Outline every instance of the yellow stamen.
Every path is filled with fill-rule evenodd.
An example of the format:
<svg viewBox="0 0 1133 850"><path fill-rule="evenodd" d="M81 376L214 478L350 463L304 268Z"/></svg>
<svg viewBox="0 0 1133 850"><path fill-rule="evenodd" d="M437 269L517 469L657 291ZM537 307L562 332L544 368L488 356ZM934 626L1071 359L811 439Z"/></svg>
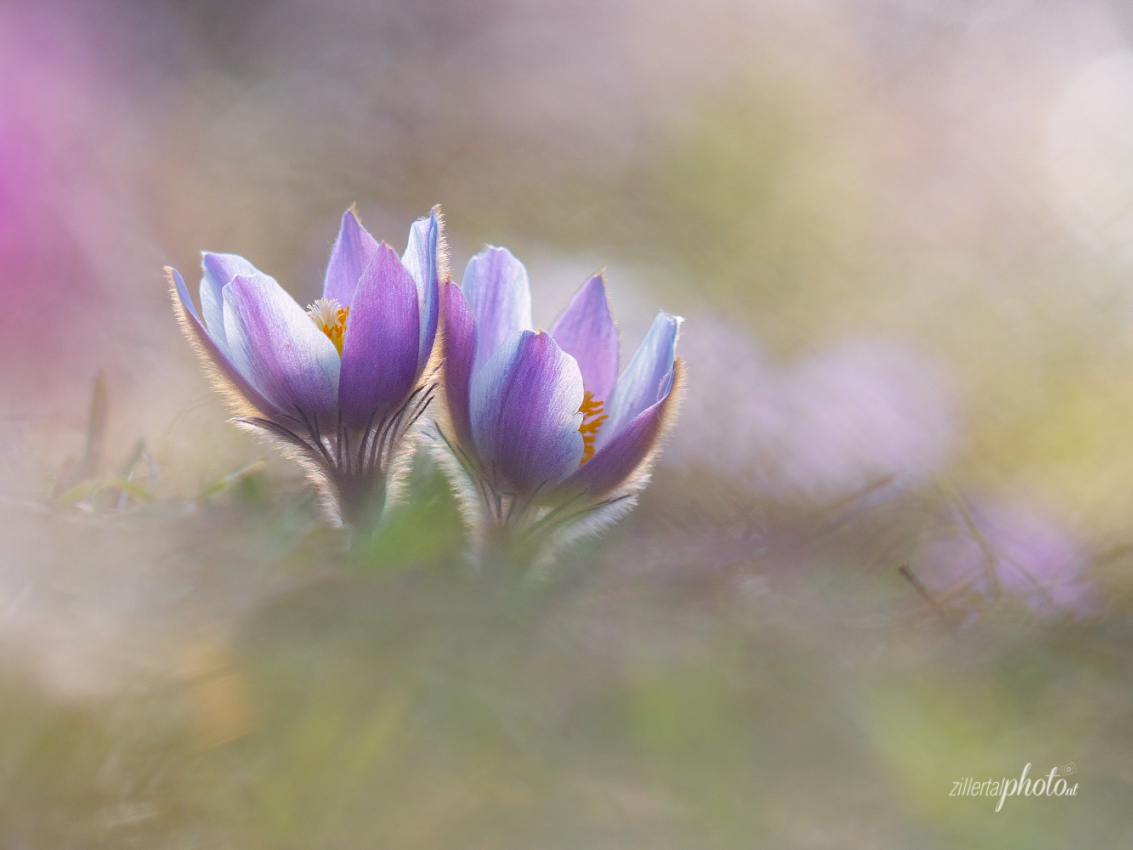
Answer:
<svg viewBox="0 0 1133 850"><path fill-rule="evenodd" d="M308 307L308 313L319 329L323 331L335 346L341 357L343 350L347 318L351 307L340 307L335 299L318 299Z"/></svg>
<svg viewBox="0 0 1133 850"><path fill-rule="evenodd" d="M604 406L604 401L595 400L591 391L584 391L584 398L579 410L583 415L583 420L578 430L582 434L584 443L584 452L580 463L580 467L593 457L595 453L595 442L597 434L600 428L609 417L602 413Z"/></svg>

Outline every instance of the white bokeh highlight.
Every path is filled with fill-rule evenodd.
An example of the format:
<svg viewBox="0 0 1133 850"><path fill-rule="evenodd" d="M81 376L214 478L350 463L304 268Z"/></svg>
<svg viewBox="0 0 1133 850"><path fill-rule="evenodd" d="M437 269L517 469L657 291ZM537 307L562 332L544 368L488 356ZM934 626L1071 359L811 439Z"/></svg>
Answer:
<svg viewBox="0 0 1133 850"><path fill-rule="evenodd" d="M1046 126L1044 145L1044 163L1050 182L1050 193L1055 209L1074 233L1094 249L1117 252L1133 260L1133 49L1122 49L1110 53L1094 61L1075 78L1050 110Z"/></svg>

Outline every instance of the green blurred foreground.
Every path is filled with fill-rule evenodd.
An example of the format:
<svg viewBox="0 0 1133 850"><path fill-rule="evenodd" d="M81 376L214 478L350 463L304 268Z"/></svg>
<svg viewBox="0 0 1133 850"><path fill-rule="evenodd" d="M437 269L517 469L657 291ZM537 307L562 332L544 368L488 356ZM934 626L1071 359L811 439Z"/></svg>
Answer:
<svg viewBox="0 0 1133 850"><path fill-rule="evenodd" d="M638 512L600 543L582 545L543 576L475 572L461 554L463 533L443 480L422 460L411 481L416 497L367 548L319 526L306 489L256 471L193 502L156 501L122 513L10 506L10 543L40 542L39 584L76 597L103 586L109 569L124 583L161 586L128 642L140 654L123 662L115 688L63 698L39 685L12 650L0 657L0 848L132 847L342 848L1121 847L1130 838L1126 810L1133 760L1127 595L1106 619L1042 620L1008 599L979 606L978 618L954 632L896 571L918 530L944 497L935 491L876 491L832 505L777 506L704 489L704 481L661 472ZM957 780L1016 777L1030 761L1032 778L1074 761L1078 796L997 800L949 797ZM1090 574L1104 579L1125 556L1115 552ZM263 580L278 588L264 599L246 588Z"/></svg>

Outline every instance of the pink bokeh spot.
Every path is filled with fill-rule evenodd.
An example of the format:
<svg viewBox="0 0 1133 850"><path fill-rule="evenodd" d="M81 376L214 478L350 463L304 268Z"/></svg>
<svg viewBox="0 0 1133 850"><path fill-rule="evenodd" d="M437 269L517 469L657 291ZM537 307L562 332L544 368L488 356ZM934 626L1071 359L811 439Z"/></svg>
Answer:
<svg viewBox="0 0 1133 850"><path fill-rule="evenodd" d="M61 391L69 380L86 386L95 367L105 365L106 315L115 309L120 268L133 260L114 255L114 203L140 158L122 156L122 91L106 68L105 53L114 42L96 42L79 17L51 4L17 4L0 8L0 303L25 305L0 311L0 355L19 366L4 377L17 387L49 385Z"/></svg>
<svg viewBox="0 0 1133 850"><path fill-rule="evenodd" d="M1064 613L1085 616L1095 612L1096 602L1090 583L1083 577L1089 561L1082 548L1065 532L1047 519L1016 504L997 502L972 508L972 520L985 545L981 544L962 517L957 516L951 533L930 540L921 545L914 559L913 567L920 579L932 590L943 593L964 585L983 596L994 597L995 589L988 572L993 569L1002 594L1017 598L1038 613L1050 615Z"/></svg>
<svg viewBox="0 0 1133 850"><path fill-rule="evenodd" d="M876 339L856 339L780 364L769 362L751 337L726 322L698 316L682 341L692 380L684 412L686 426L672 437L671 459L710 467L736 480L746 480L757 493L781 496L831 497L852 492L888 475L908 481L924 480L949 460L955 441L949 386L941 370L931 359L907 345Z"/></svg>

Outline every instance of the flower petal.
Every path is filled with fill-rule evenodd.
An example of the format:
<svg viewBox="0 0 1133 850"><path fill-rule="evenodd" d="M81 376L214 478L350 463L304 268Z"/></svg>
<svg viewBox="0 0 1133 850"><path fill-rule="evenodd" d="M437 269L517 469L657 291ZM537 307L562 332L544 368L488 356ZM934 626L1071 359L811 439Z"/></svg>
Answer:
<svg viewBox="0 0 1133 850"><path fill-rule="evenodd" d="M595 400L606 401L617 382L619 347L618 331L610 313L603 275L597 274L590 278L576 294L552 327L551 333L558 345L578 361L586 389L593 394Z"/></svg>
<svg viewBox="0 0 1133 850"><path fill-rule="evenodd" d="M646 409L654 405L668 394L673 380L676 344L682 318L671 316L662 312L656 318L630 363L619 377L605 409L609 419L598 433L595 445L599 451L609 443L631 422Z"/></svg>
<svg viewBox="0 0 1133 850"><path fill-rule="evenodd" d="M497 486L511 487L520 492L530 492L545 483L557 483L577 468L583 454L583 439L578 430L583 418L579 411L584 395L581 373L575 360L561 350L549 334L523 330L508 337L479 372L474 374L471 385L471 424L477 452L486 475L495 478Z"/></svg>
<svg viewBox="0 0 1133 850"><path fill-rule="evenodd" d="M241 256L233 254L202 252L202 268L204 272L200 286L201 307L204 321L211 335L222 350L227 346L223 319L223 301L222 290L236 275L253 276L262 274L253 264Z"/></svg>
<svg viewBox="0 0 1133 850"><path fill-rule="evenodd" d="M445 357L443 369L446 401L457 443L467 451L474 451L470 419L469 398L472 367L476 346L476 326L471 310L460 288L453 283L445 283L441 289L441 301L444 318L444 333Z"/></svg>
<svg viewBox="0 0 1133 850"><path fill-rule="evenodd" d="M356 289L363 274L377 253L379 243L361 225L352 207L344 213L339 232L329 260L324 282L323 299L336 299L341 307L352 307Z"/></svg>
<svg viewBox="0 0 1133 850"><path fill-rule="evenodd" d="M490 247L471 258L466 268L462 282L462 289L476 321L477 333L473 372L475 376L508 336L522 330L532 330L531 295L526 269L506 248Z"/></svg>
<svg viewBox="0 0 1133 850"><path fill-rule="evenodd" d="M238 276L224 288L224 323L231 360L238 370L272 402L285 412L330 413L336 407L340 367L340 358L334 345L286 291L272 278L262 274L254 276Z"/></svg>
<svg viewBox="0 0 1133 850"><path fill-rule="evenodd" d="M429 216L417 220L411 227L407 248L401 262L413 277L417 288L421 330L420 334L417 370L423 370L432 353L438 322L439 298L439 285L447 275L442 222L439 216L439 208L434 207Z"/></svg>
<svg viewBox="0 0 1133 850"><path fill-rule="evenodd" d="M351 424L364 424L377 411L379 415L400 405L411 391L418 374L417 370L420 330L417 287L412 276L389 246L383 243L359 282L347 321L338 398L345 419Z"/></svg>
<svg viewBox="0 0 1133 850"><path fill-rule="evenodd" d="M176 311L185 332L219 373L219 377L224 379L263 415L270 417L277 416L279 412L275 405L268 401L239 371L202 322L194 306L182 277L176 269L167 266L166 271L170 275L178 300L175 304L175 310L179 304L181 309ZM219 328L223 329L222 319Z"/></svg>
<svg viewBox="0 0 1133 850"><path fill-rule="evenodd" d="M663 434L671 423L679 404L680 388L683 372L680 361L676 361L671 387L662 399L640 413L586 463L562 484L565 489L584 489L594 496L603 495L638 477L643 469L647 469Z"/></svg>

